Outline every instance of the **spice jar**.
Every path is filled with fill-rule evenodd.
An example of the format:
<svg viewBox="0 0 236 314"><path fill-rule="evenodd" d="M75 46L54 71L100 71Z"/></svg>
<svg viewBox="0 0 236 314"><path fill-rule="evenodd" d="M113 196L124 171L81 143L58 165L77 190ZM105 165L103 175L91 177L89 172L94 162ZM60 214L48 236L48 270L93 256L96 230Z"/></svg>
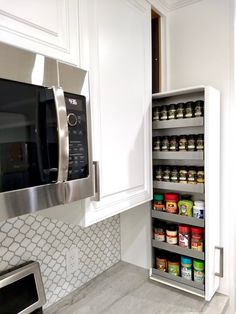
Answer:
<svg viewBox="0 0 236 314"><path fill-rule="evenodd" d="M181 277L187 280L192 280L192 259L188 257L182 256L181 257Z"/></svg>
<svg viewBox="0 0 236 314"><path fill-rule="evenodd" d="M194 105L193 101L190 101L186 103L185 106L185 114L184 116L185 118L189 118L193 117L193 113Z"/></svg>
<svg viewBox="0 0 236 314"><path fill-rule="evenodd" d="M164 211L165 211L164 199L164 195L162 194L154 194L153 197L153 210Z"/></svg>
<svg viewBox="0 0 236 314"><path fill-rule="evenodd" d="M161 166L157 166L155 170L155 179L158 181L162 181L163 177L163 173L162 168Z"/></svg>
<svg viewBox="0 0 236 314"><path fill-rule="evenodd" d="M156 151L160 151L161 149L161 137L158 136L154 138L153 145L153 150Z"/></svg>
<svg viewBox="0 0 236 314"><path fill-rule="evenodd" d="M191 217L192 217L193 202L191 200L183 199L178 202L179 214L180 215Z"/></svg>
<svg viewBox="0 0 236 314"><path fill-rule="evenodd" d="M205 208L204 201L194 201L193 212L193 217L200 219L204 219L204 212Z"/></svg>
<svg viewBox="0 0 236 314"><path fill-rule="evenodd" d="M180 225L178 226L178 230L179 246L182 247L189 248L190 246L190 227L186 225Z"/></svg>
<svg viewBox="0 0 236 314"><path fill-rule="evenodd" d="M183 118L184 116L184 103L178 103L176 107L176 118L179 119Z"/></svg>
<svg viewBox="0 0 236 314"><path fill-rule="evenodd" d="M200 284L204 284L204 280L205 276L204 271L204 261L194 259L193 262L193 273L194 281L200 283Z"/></svg>
<svg viewBox="0 0 236 314"><path fill-rule="evenodd" d="M204 136L203 134L199 134L198 136L197 134L196 147L197 151L203 151L204 149Z"/></svg>
<svg viewBox="0 0 236 314"><path fill-rule="evenodd" d="M168 108L168 118L169 120L174 119L175 119L176 115L176 111L175 104L170 104Z"/></svg>
<svg viewBox="0 0 236 314"><path fill-rule="evenodd" d="M186 151L187 149L187 136L185 135L181 135L179 138L179 150L182 151Z"/></svg>
<svg viewBox="0 0 236 314"><path fill-rule="evenodd" d="M162 139L161 144L161 150L164 151L169 151L169 137L168 136L164 136Z"/></svg>
<svg viewBox="0 0 236 314"><path fill-rule="evenodd" d="M196 180L196 173L197 175L195 168L189 168L188 173L187 183L191 184L195 184L197 183Z"/></svg>
<svg viewBox="0 0 236 314"><path fill-rule="evenodd" d="M157 106L153 108L153 121L160 120L160 113L161 109L160 111L160 106Z"/></svg>
<svg viewBox="0 0 236 314"><path fill-rule="evenodd" d="M169 146L169 150L172 151L178 151L178 141L177 136L172 136L170 137Z"/></svg>
<svg viewBox="0 0 236 314"><path fill-rule="evenodd" d="M201 168L198 168L196 176L196 179L197 183L204 183L204 170L201 166Z"/></svg>
<svg viewBox="0 0 236 314"><path fill-rule="evenodd" d="M204 101L200 100L199 100L195 102L194 115L196 117L204 116L203 115Z"/></svg>
<svg viewBox="0 0 236 314"><path fill-rule="evenodd" d="M178 255L173 253L170 253L168 257L168 273L171 274L175 276L179 276L180 274L180 260Z"/></svg>
<svg viewBox="0 0 236 314"><path fill-rule="evenodd" d="M166 166L163 171L163 181L168 182L170 181L170 168L167 166Z"/></svg>
<svg viewBox="0 0 236 314"><path fill-rule="evenodd" d="M177 167L173 167L170 174L170 181L174 183L177 183L178 181L178 171Z"/></svg>
<svg viewBox="0 0 236 314"><path fill-rule="evenodd" d="M179 171L179 182L183 184L183 183L187 183L187 179L188 175L187 168L185 167L181 167Z"/></svg>
<svg viewBox="0 0 236 314"><path fill-rule="evenodd" d="M178 198L179 198L178 194L172 193L166 193L164 196L164 197L166 204L166 212L174 214L177 214L178 212L178 205L177 207L178 202Z"/></svg>
<svg viewBox="0 0 236 314"><path fill-rule="evenodd" d="M194 135L190 135L188 136L187 145L187 150L190 151L195 151L196 145L195 137Z"/></svg>
<svg viewBox="0 0 236 314"><path fill-rule="evenodd" d="M173 224L167 224L166 227L166 242L170 244L176 245L178 241L177 232L177 226Z"/></svg>
<svg viewBox="0 0 236 314"><path fill-rule="evenodd" d="M161 108L160 116L160 120L167 120L167 106L165 105L164 104Z"/></svg>
<svg viewBox="0 0 236 314"><path fill-rule="evenodd" d="M161 250L157 250L156 253L156 268L161 271L167 272L167 253L165 251Z"/></svg>
<svg viewBox="0 0 236 314"><path fill-rule="evenodd" d="M153 236L155 240L162 242L166 241L165 240L165 223L161 221L156 221L155 223Z"/></svg>
<svg viewBox="0 0 236 314"><path fill-rule="evenodd" d="M192 233L191 240L191 249L203 252L203 229L201 228L195 227L191 227L191 235Z"/></svg>

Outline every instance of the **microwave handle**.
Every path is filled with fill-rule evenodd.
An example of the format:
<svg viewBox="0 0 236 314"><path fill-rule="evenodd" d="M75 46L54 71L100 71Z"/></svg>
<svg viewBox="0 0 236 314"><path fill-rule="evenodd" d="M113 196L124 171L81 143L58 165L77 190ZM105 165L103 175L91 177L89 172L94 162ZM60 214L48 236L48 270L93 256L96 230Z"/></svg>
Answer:
<svg viewBox="0 0 236 314"><path fill-rule="evenodd" d="M64 94L63 89L59 87L52 87L52 88L54 95L55 105L57 120L58 146L59 144L58 151L58 175L57 182L60 182L67 181L68 176L69 156L69 135L68 130L67 113Z"/></svg>

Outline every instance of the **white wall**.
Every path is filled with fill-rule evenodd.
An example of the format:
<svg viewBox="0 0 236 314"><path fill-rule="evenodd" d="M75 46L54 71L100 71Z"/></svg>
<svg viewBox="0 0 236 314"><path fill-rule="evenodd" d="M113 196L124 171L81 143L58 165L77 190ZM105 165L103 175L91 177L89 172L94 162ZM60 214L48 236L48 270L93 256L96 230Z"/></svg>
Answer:
<svg viewBox="0 0 236 314"><path fill-rule="evenodd" d="M224 278L221 280L220 289L222 293L230 294L235 293L234 284L234 250L235 244L234 240L235 236L233 231L235 228L235 207L230 199L230 192L233 186L233 181L232 168L235 162L232 157L232 144L234 139L229 137L234 134L231 128L231 122L235 123L232 118L233 108L233 37L233 23L234 13L233 0L205 0L172 12L167 19L168 30L167 34L168 66L167 73L168 83L168 89L173 89L197 85L211 85L221 91L221 139L222 143L221 148L221 228L221 245L224 246L225 256Z"/></svg>

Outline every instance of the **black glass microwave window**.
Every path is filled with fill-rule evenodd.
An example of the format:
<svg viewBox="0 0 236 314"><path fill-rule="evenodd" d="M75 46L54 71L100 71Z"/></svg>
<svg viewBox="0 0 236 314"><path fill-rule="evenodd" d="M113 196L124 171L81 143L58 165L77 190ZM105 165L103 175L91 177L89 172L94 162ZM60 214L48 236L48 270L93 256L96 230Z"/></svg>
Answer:
<svg viewBox="0 0 236 314"><path fill-rule="evenodd" d="M69 135L69 161L68 180L79 179L87 177L89 175L88 162L88 150L87 127L86 99L84 96L64 92L67 111L67 116Z"/></svg>
<svg viewBox="0 0 236 314"><path fill-rule="evenodd" d="M39 86L17 82L9 80L0 79L0 175L0 192L15 190L30 187L36 186L56 181L58 169L58 151L57 124L55 107L52 90Z"/></svg>

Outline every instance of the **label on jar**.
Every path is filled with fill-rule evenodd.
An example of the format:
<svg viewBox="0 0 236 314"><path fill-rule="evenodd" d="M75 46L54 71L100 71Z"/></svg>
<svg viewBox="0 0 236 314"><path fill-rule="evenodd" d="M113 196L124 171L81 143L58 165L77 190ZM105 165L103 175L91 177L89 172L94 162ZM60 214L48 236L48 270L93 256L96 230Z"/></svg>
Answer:
<svg viewBox="0 0 236 314"><path fill-rule="evenodd" d="M170 201L166 201L166 212L176 214L178 212L177 203L175 202Z"/></svg>
<svg viewBox="0 0 236 314"><path fill-rule="evenodd" d="M176 117L179 118L183 118L183 112L184 111L180 112L177 111Z"/></svg>
<svg viewBox="0 0 236 314"><path fill-rule="evenodd" d="M189 234L185 234L185 235L181 233L179 233L179 246L181 247L185 247L189 248L190 240L190 236Z"/></svg>
<svg viewBox="0 0 236 314"><path fill-rule="evenodd" d="M198 239L192 236L191 244L191 248L192 250L196 250L202 252L203 250L203 241L202 239Z"/></svg>
<svg viewBox="0 0 236 314"><path fill-rule="evenodd" d="M162 258L164 259L162 259L157 257L156 260L156 267L158 270L165 271L166 273L167 269L167 259Z"/></svg>
<svg viewBox="0 0 236 314"><path fill-rule="evenodd" d="M199 270L195 270L194 268L194 281L201 284L204 284L204 271Z"/></svg>
<svg viewBox="0 0 236 314"><path fill-rule="evenodd" d="M195 148L195 145L194 144L192 145L188 145L188 150L193 150L194 152Z"/></svg>
<svg viewBox="0 0 236 314"><path fill-rule="evenodd" d="M180 182L181 180L181 183L187 183L187 178L184 176L180 176L179 179Z"/></svg>
<svg viewBox="0 0 236 314"><path fill-rule="evenodd" d="M171 119L175 119L175 110L170 110L168 113L168 118Z"/></svg>
<svg viewBox="0 0 236 314"><path fill-rule="evenodd" d="M161 120L167 120L167 112L163 113L165 112L161 113L160 121Z"/></svg>
<svg viewBox="0 0 236 314"><path fill-rule="evenodd" d="M161 181L162 179L162 175L159 174L157 175L156 176L157 181Z"/></svg>
<svg viewBox="0 0 236 314"><path fill-rule="evenodd" d="M173 182L177 182L178 181L178 177L176 176L171 176L171 181Z"/></svg>
<svg viewBox="0 0 236 314"><path fill-rule="evenodd" d="M168 146L166 145L162 145L162 150L165 151L163 150L168 150Z"/></svg>
<svg viewBox="0 0 236 314"><path fill-rule="evenodd" d="M184 266L182 266L181 269L181 275L184 279L191 280L192 280L192 269L191 265L186 267Z"/></svg>
<svg viewBox="0 0 236 314"><path fill-rule="evenodd" d="M168 262L168 273L169 273L175 276L179 276L180 274L179 263L174 263Z"/></svg>
<svg viewBox="0 0 236 314"><path fill-rule="evenodd" d="M163 228L155 228L154 231L154 239L159 241L164 242L165 240L165 233Z"/></svg>

